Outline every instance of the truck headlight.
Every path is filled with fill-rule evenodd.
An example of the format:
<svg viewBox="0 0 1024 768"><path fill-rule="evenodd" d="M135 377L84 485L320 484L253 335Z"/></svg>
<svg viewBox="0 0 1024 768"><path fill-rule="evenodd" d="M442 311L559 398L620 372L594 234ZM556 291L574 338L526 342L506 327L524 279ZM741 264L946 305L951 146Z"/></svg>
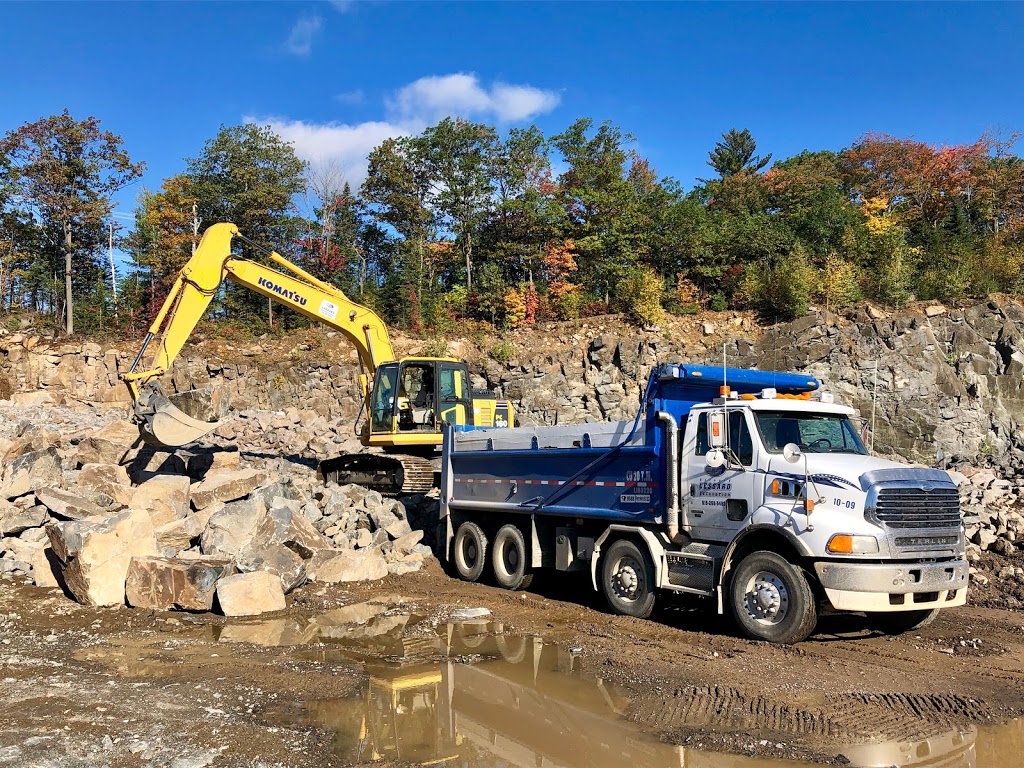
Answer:
<svg viewBox="0 0 1024 768"><path fill-rule="evenodd" d="M827 552L835 554L871 554L880 552L876 537L868 536L844 534L835 534L829 540L826 547Z"/></svg>

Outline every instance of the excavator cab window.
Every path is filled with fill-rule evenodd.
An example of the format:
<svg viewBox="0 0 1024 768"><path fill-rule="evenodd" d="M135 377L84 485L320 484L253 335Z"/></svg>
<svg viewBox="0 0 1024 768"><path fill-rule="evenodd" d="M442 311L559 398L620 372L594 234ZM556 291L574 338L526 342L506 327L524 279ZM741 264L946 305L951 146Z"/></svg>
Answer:
<svg viewBox="0 0 1024 768"><path fill-rule="evenodd" d="M398 385L398 364L387 364L379 367L376 373L372 397L371 420L371 432L393 432L393 421Z"/></svg>
<svg viewBox="0 0 1024 768"><path fill-rule="evenodd" d="M463 365L451 363L440 363L439 384L441 421L461 425L472 424L471 416L473 412L468 380L468 369Z"/></svg>
<svg viewBox="0 0 1024 768"><path fill-rule="evenodd" d="M401 387L399 395L399 429L404 430L435 431L436 395L435 380L436 376L434 363L430 362L403 363L400 377Z"/></svg>

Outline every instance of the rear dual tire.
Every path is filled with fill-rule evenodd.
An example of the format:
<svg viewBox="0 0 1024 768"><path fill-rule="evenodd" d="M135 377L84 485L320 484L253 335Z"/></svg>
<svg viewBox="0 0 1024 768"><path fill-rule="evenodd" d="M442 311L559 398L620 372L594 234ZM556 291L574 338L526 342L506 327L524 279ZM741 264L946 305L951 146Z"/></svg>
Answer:
<svg viewBox="0 0 1024 768"><path fill-rule="evenodd" d="M460 578L469 582L476 582L482 577L487 560L488 539L485 533L475 522L465 521L459 527L456 532L453 543L452 559L457 573Z"/></svg>
<svg viewBox="0 0 1024 768"><path fill-rule="evenodd" d="M491 542L481 527L476 522L464 521L457 530L453 542L452 560L458 576L465 581L474 582L480 581L484 575L489 556L491 567L495 582L504 589L517 590L528 588L533 578L533 572L528 566L528 555L524 535L517 525L509 524L500 527Z"/></svg>
<svg viewBox="0 0 1024 768"><path fill-rule="evenodd" d="M498 585L509 590L523 590L529 587L533 579L533 572L528 566L528 557L524 535L517 525L507 524L499 529L494 538L491 554L492 568L495 580Z"/></svg>

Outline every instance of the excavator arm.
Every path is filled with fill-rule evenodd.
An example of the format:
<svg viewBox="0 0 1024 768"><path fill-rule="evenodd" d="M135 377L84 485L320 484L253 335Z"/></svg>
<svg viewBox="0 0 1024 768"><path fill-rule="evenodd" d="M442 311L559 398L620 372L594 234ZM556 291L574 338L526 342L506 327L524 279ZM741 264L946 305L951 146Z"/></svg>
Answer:
<svg viewBox="0 0 1024 768"><path fill-rule="evenodd" d="M216 429L220 423L194 420L171 404L159 384L159 379L170 367L225 280L229 279L280 303L343 334L356 348L363 368L371 377L380 363L393 360L394 354L385 324L378 315L368 308L352 301L340 290L312 276L274 251L266 249L242 236L232 223L217 223L207 229L195 253L179 274L145 338L141 349L128 372L121 377L131 392L134 417L147 441L173 447L185 445ZM231 244L237 237L267 254L272 261L292 273L280 272L259 263L231 256ZM158 346L146 368L139 370L149 347L155 341Z"/></svg>

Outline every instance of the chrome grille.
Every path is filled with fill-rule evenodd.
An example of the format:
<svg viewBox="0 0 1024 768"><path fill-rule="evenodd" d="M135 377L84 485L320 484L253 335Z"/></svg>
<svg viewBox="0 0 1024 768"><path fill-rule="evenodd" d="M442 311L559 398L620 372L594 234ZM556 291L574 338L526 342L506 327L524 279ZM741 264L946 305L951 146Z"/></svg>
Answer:
<svg viewBox="0 0 1024 768"><path fill-rule="evenodd" d="M958 490L954 487L937 487L929 490L919 487L884 487L879 489L874 509L874 516L880 522L893 529L958 528L961 522Z"/></svg>

